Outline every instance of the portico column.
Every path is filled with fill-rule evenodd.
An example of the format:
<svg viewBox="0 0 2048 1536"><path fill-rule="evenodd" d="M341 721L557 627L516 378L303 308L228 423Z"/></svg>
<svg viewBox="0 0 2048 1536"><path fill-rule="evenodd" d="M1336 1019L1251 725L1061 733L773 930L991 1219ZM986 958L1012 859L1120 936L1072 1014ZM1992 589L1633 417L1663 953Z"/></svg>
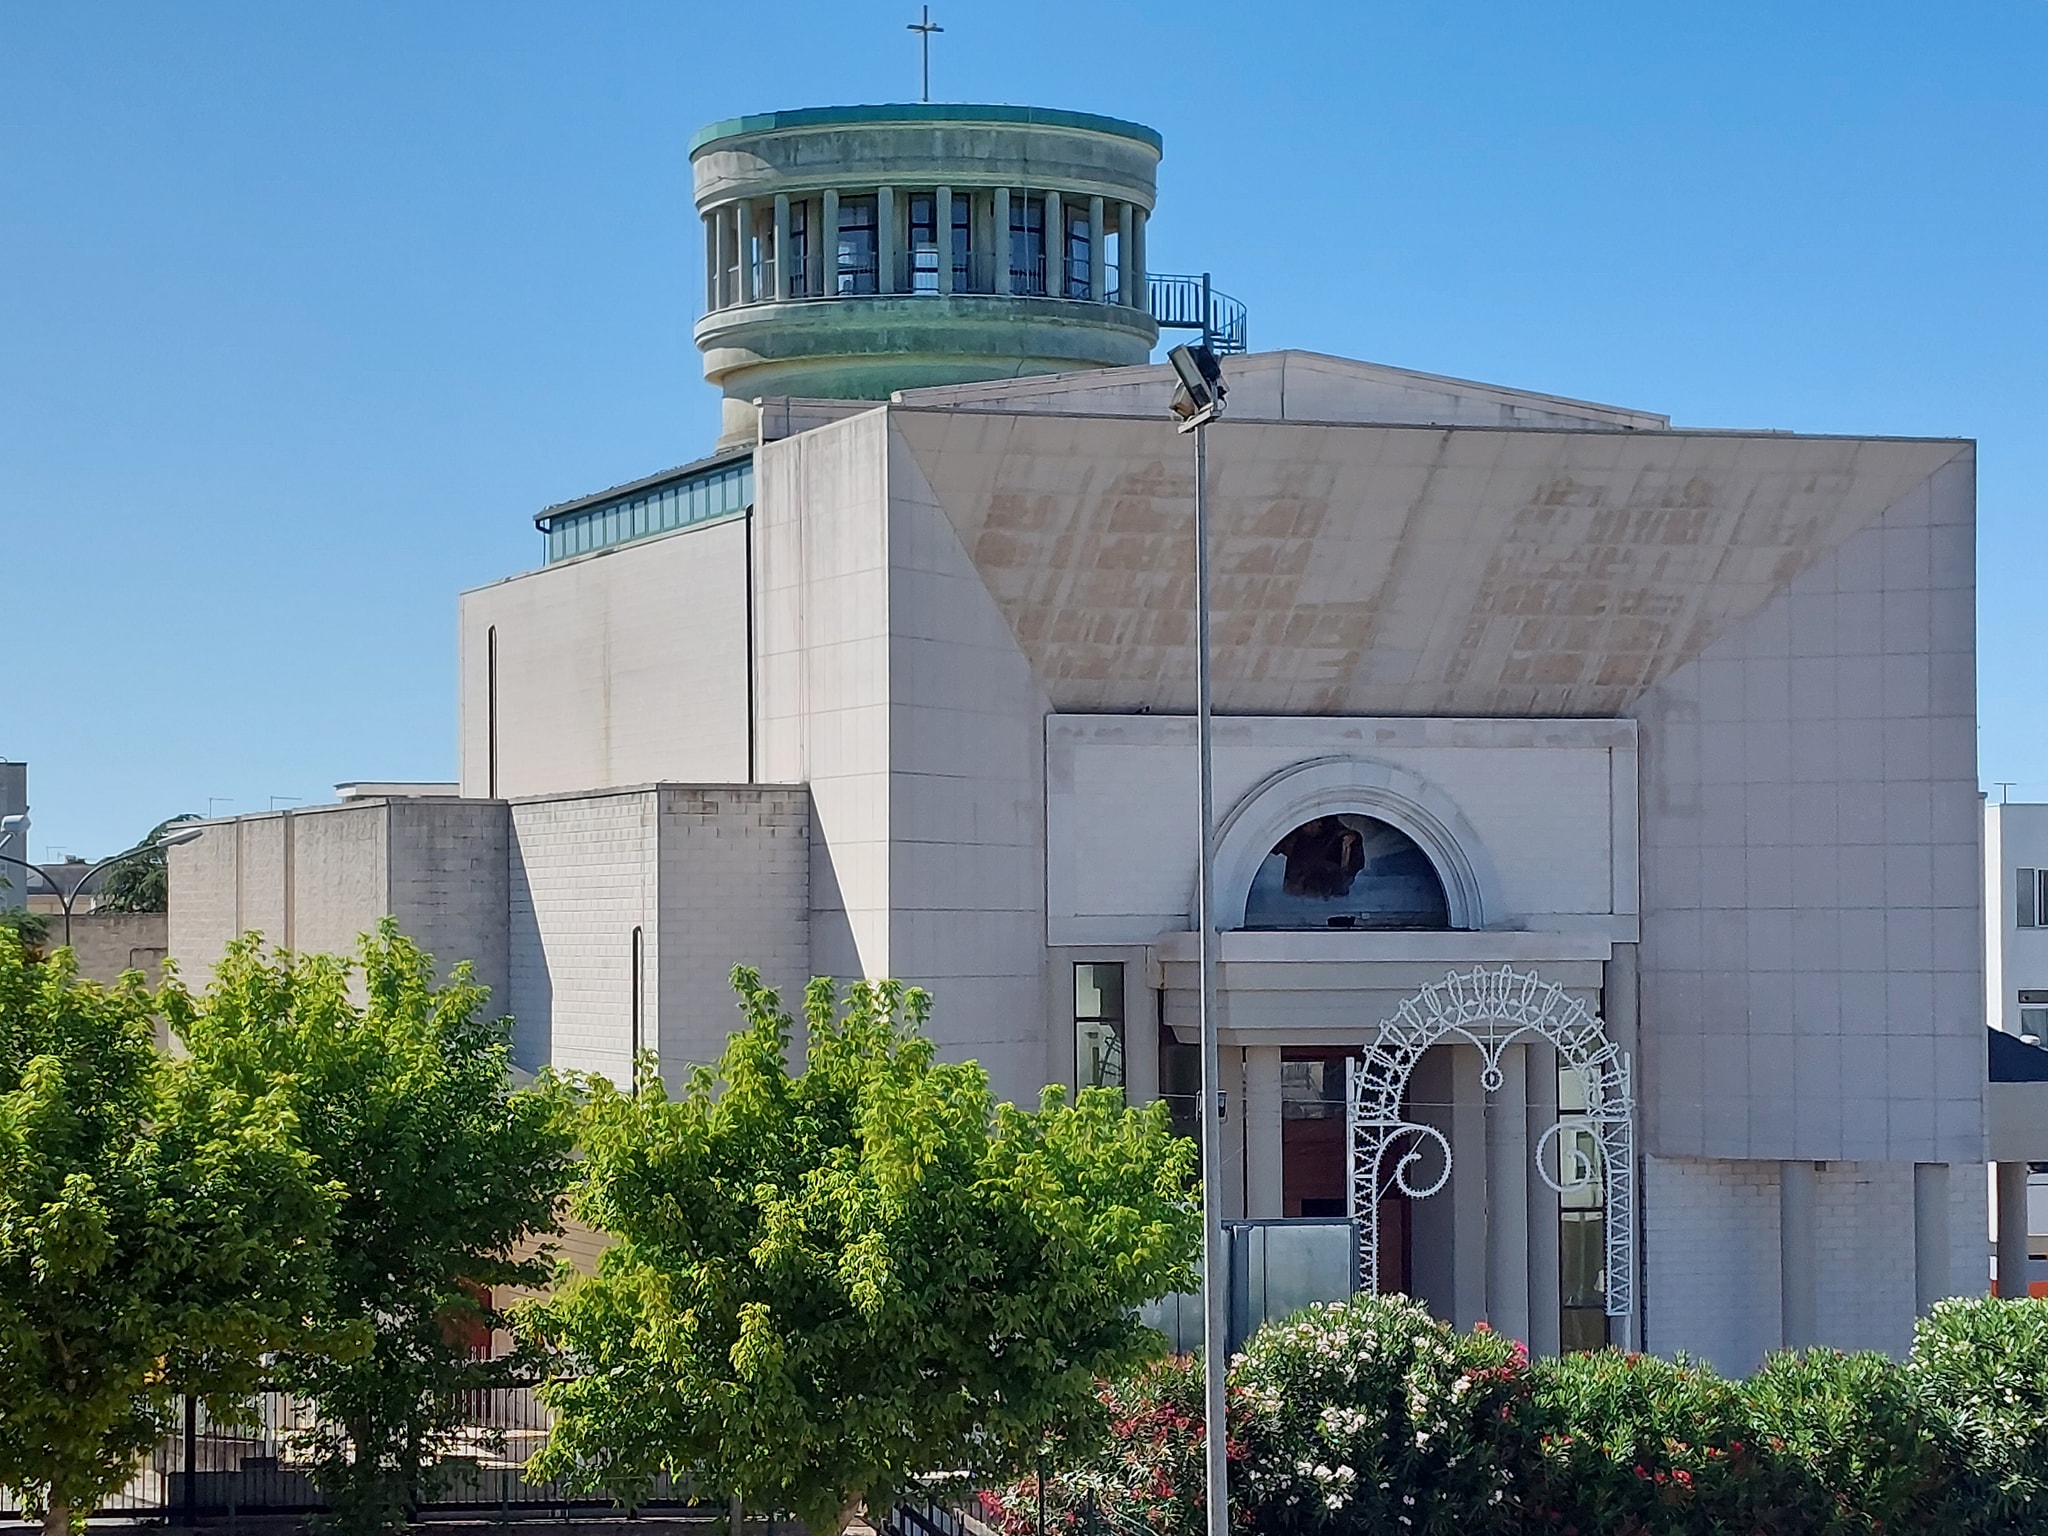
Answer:
<svg viewBox="0 0 2048 1536"><path fill-rule="evenodd" d="M838 295L840 270L839 261L840 246L839 231L839 195L836 189L826 189L822 195L821 237L823 253L824 294L829 297Z"/></svg>
<svg viewBox="0 0 2048 1536"><path fill-rule="evenodd" d="M1157 1014L1158 991L1148 988L1141 996L1145 999L1135 1010L1130 1008L1134 993L1126 991L1127 1014L1123 1047L1125 1103L1133 1107L1141 1107L1159 1099L1159 1077L1161 1024Z"/></svg>
<svg viewBox="0 0 2048 1536"><path fill-rule="evenodd" d="M1525 1343L1529 1341L1530 1308L1528 1179L1529 1153L1527 1130L1528 1090L1525 1048L1512 1044L1501 1052L1499 1064L1503 1082L1486 1103L1487 1202L1487 1317L1493 1329Z"/></svg>
<svg viewBox="0 0 2048 1536"><path fill-rule="evenodd" d="M1014 291L1011 269L1012 247L1010 223L1009 192L1008 187L996 187L991 193L991 293L1008 294Z"/></svg>
<svg viewBox="0 0 2048 1536"><path fill-rule="evenodd" d="M1629 1060L1632 1096L1640 1103L1639 1017L1640 1013L1639 946L1634 943L1616 943L1605 968L1602 1001L1603 1024L1608 1037ZM1621 1319L1610 1318L1610 1327L1619 1324L1620 1336L1612 1341L1621 1348L1631 1350L1650 1348L1650 1342L1639 1334L1641 1316L1640 1309ZM1639 1215L1636 1229L1630 1235L1629 1252L1640 1253L1641 1232ZM1638 1274L1636 1288L1637 1306L1641 1307L1642 1285Z"/></svg>
<svg viewBox="0 0 2048 1536"><path fill-rule="evenodd" d="M2029 1258L2028 1163L2007 1161L1996 1164L1996 1200L1997 1234L1995 1274L2000 1298L2026 1298L2029 1294Z"/></svg>
<svg viewBox="0 0 2048 1536"><path fill-rule="evenodd" d="M1285 1214L1283 1202L1281 1052L1278 1046L1257 1046L1245 1048L1247 1215L1253 1218L1279 1218Z"/></svg>
<svg viewBox="0 0 2048 1536"><path fill-rule="evenodd" d="M1780 1212L1781 1344L1788 1349L1807 1348L1817 1343L1817 1175L1811 1161L1797 1160L1780 1163Z"/></svg>
<svg viewBox="0 0 2048 1536"><path fill-rule="evenodd" d="M877 293L890 294L899 291L895 272L897 247L894 187L882 186L877 188Z"/></svg>
<svg viewBox="0 0 2048 1536"><path fill-rule="evenodd" d="M1246 1112L1244 1088L1244 1050L1226 1045L1219 1048L1219 1087L1225 1096L1221 1146L1224 1188L1223 1213L1227 1219L1241 1219L1245 1212L1245 1180Z"/></svg>
<svg viewBox="0 0 2048 1536"><path fill-rule="evenodd" d="M1148 308L1149 300L1146 282L1146 233L1147 217L1143 209L1134 205L1130 210L1129 234L1126 239L1126 263L1130 284L1125 303L1142 310Z"/></svg>
<svg viewBox="0 0 2048 1536"><path fill-rule="evenodd" d="M1527 1342L1533 1355L1554 1356L1561 1352L1560 1198L1543 1177L1525 1174L1528 1195L1527 1206L1530 1330ZM1545 1135L1558 1121L1558 1065L1556 1048L1545 1040L1527 1046L1528 1113L1526 1169Z"/></svg>
<svg viewBox="0 0 2048 1536"><path fill-rule="evenodd" d="M1066 258L1063 209L1060 194L1056 191L1047 191L1043 199L1045 266L1043 283L1046 297L1065 297L1065 280Z"/></svg>
<svg viewBox="0 0 2048 1536"><path fill-rule="evenodd" d="M777 193L774 199L774 298L779 301L788 301L792 290L792 280L789 268L791 233L790 200L787 193Z"/></svg>
<svg viewBox="0 0 2048 1536"><path fill-rule="evenodd" d="M1132 283L1133 263L1135 246L1134 209L1130 202L1119 202L1119 253L1118 302L1128 306L1134 304Z"/></svg>
<svg viewBox="0 0 2048 1536"><path fill-rule="evenodd" d="M1481 1077L1483 1062L1477 1046L1459 1043L1452 1046L1452 1172L1450 1193L1453 1203L1453 1323L1465 1331L1487 1317L1488 1290L1487 1107Z"/></svg>
<svg viewBox="0 0 2048 1536"><path fill-rule="evenodd" d="M1938 1301L1950 1294L1950 1167L1944 1163L1915 1163L1914 1168L1914 1218L1916 1314L1927 1315Z"/></svg>
<svg viewBox="0 0 2048 1536"><path fill-rule="evenodd" d="M1105 302L1106 293L1106 237L1104 229L1105 202L1099 195L1089 200L1089 259L1088 298L1097 303Z"/></svg>
<svg viewBox="0 0 2048 1536"><path fill-rule="evenodd" d="M745 304L754 302L758 296L752 254L754 218L754 206L751 200L743 199L735 203L735 259L738 270L738 302Z"/></svg>
<svg viewBox="0 0 2048 1536"><path fill-rule="evenodd" d="M937 292L943 296L953 292L953 193L950 187L942 186L936 189L934 197L934 231L937 250Z"/></svg>

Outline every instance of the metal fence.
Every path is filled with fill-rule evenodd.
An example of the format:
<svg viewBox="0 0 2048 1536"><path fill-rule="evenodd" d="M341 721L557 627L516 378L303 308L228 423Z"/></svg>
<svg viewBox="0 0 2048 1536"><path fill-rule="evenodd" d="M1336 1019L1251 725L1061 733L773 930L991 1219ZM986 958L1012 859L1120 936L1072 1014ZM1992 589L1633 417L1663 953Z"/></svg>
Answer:
<svg viewBox="0 0 2048 1536"><path fill-rule="evenodd" d="M233 1419L215 1421L198 1402L186 1399L182 1424L163 1437L124 1487L95 1512L101 1516L158 1517L184 1522L240 1515L310 1513L326 1506L313 1474L319 1449L340 1439L336 1426L321 1419L310 1400L280 1391L264 1391ZM573 1493L559 1481L533 1481L523 1467L545 1439L553 1419L530 1385L483 1389L464 1394L464 1419L436 1456L422 1511L544 1515L611 1506L612 1500L601 1494ZM689 1488L663 1476L642 1507L673 1508L691 1503ZM18 1518L18 1498L0 1487L0 1518Z"/></svg>

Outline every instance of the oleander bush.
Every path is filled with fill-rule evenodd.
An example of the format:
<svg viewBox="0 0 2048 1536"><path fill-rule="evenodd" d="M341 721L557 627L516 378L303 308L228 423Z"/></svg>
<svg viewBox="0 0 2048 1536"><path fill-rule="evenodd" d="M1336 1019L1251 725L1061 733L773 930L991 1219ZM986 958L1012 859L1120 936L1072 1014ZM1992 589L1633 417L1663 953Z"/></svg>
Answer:
<svg viewBox="0 0 2048 1536"><path fill-rule="evenodd" d="M1482 1329L1461 1336L1403 1297L1367 1297L1314 1307L1260 1331L1231 1365L1229 1447L1233 1529L1273 1536L1590 1536L2011 1536L2048 1531L2048 1302L1957 1298L1920 1322L1909 1360L1820 1349L1772 1354L1751 1377L1730 1381L1698 1362L1609 1351L1531 1362L1517 1344ZM1107 1435L1048 1445L1044 1488L1034 1478L984 1495L989 1513L1014 1536L1036 1532L1042 1507L1049 1531L1203 1536L1203 1428L1199 1366L1175 1359L1102 1389Z"/></svg>

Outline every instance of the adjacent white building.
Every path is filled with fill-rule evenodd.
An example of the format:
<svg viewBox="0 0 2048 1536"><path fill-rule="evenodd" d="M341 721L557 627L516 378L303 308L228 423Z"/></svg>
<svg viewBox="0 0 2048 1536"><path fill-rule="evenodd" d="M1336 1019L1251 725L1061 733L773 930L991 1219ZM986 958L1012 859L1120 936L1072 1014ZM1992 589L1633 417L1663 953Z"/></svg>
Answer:
<svg viewBox="0 0 2048 1536"><path fill-rule="evenodd" d="M1230 412L1211 432L1227 1201L1248 1217L1357 1214L1370 1276L1465 1324L1484 1317L1546 1351L1611 1338L1745 1368L1781 1341L1903 1350L1918 1309L1985 1282L1986 1047L1974 678L1975 451L1971 442L1678 428L1658 414L1291 350L1226 356ZM470 956L516 1023L521 1060L619 1074L645 1049L672 1079L715 1054L735 1019L724 974L746 961L792 992L811 974L899 977L931 988L942 1051L983 1061L1006 1096L1103 1081L1193 1115L1195 814L1192 455L1167 415L1170 369L1082 355L1183 320L1183 289L1141 265L1156 135L1102 118L951 106L776 114L709 129L694 149L711 272L700 338L714 379L771 379L788 393L729 401L716 455L544 513L547 562L460 598L460 793L364 794L337 807L223 821L173 856L172 950L193 975L239 930L330 948L388 910L445 960ZM1245 321L1212 294L1194 322L1235 343Z"/></svg>

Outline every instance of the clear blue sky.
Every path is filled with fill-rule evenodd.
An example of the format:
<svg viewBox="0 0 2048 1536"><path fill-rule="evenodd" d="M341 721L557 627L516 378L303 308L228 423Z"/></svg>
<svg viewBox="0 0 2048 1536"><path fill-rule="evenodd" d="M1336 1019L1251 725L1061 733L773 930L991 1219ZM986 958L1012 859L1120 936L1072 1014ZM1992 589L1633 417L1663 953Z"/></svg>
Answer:
<svg viewBox="0 0 2048 1536"><path fill-rule="evenodd" d="M684 145L699 124L751 110L915 98L917 59L907 0L709 4L15 4L0 9L0 587L13 667L0 701L0 755L31 760L36 852L110 853L168 814L325 799L337 779L453 776L455 593L538 562L537 508L698 456L716 418L688 333L702 285ZM1980 438L1982 776L2048 800L2048 723L2041 710L2048 230L2048 3L1797 3L1131 4L939 2L932 73L939 98L1055 105L1140 119L1166 138L1153 266L1201 271L1250 304L1255 347L1298 346L1663 411L1681 423Z"/></svg>

